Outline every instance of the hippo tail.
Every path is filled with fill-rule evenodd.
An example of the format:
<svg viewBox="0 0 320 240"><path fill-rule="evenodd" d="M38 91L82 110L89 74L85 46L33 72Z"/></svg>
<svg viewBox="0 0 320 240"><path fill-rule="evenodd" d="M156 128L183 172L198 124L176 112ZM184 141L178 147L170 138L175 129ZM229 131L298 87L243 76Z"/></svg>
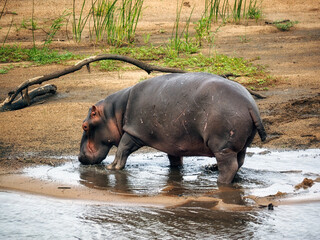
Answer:
<svg viewBox="0 0 320 240"><path fill-rule="evenodd" d="M267 136L266 132L261 119L259 114L258 110L254 109L251 108L249 111L251 117L255 126L257 129L259 135L262 141L265 141Z"/></svg>

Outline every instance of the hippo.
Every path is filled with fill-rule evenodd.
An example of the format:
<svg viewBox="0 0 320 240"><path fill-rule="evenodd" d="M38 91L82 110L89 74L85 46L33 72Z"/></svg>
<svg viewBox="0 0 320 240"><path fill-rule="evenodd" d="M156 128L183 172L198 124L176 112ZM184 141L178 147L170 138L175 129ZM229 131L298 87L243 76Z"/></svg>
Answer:
<svg viewBox="0 0 320 240"><path fill-rule="evenodd" d="M167 153L171 167L178 167L183 165L183 156L207 156L216 158L219 173L218 178L218 183L231 184L239 168L243 165L247 147L251 144L257 131L262 141L266 140L266 132L262 123L257 105L247 89L238 83L213 74L205 73L174 73L155 77L114 93L92 106L89 110L88 115L82 124L83 134L80 145L79 161L83 164L99 164L105 159L112 146L117 146L115 158L111 164L107 165L107 169L119 170L124 168L129 155L143 146L148 146L163 152Z"/></svg>

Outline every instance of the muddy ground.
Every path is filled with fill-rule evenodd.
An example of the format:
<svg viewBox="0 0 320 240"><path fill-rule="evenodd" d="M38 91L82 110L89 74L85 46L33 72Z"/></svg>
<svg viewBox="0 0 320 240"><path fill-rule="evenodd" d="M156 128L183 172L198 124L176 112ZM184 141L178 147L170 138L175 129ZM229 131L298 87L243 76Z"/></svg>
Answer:
<svg viewBox="0 0 320 240"><path fill-rule="evenodd" d="M204 50L253 60L254 64L264 65L269 74L277 79L275 84L262 93L268 98L257 101L269 138L267 142L262 144L257 137L253 145L270 148L320 148L320 27L320 2L312 0L291 0L281 1L269 0L262 3L263 18L257 22L234 24L230 23L220 28L216 35L214 47ZM94 68L90 74L85 69L52 81L58 88L57 94L49 99L21 110L0 113L0 168L6 172L31 164L40 163L57 164L56 156L67 155L77 155L82 132L81 125L90 106L99 100L116 91L133 85L149 76L141 70L134 70L115 72L104 72ZM176 2L167 0L156 1L152 0L145 0L143 14L137 29L137 45L143 45L143 36L149 32L151 44L167 43L175 19ZM23 67L26 63L19 63L21 67L15 68L8 73L0 75L0 102L4 100L8 92L27 79L52 72L67 67L62 65L54 65ZM13 22L21 23L22 19L30 19L32 8L32 0L22 1L12 0L7 2L6 13L0 21L0 42L3 42L13 17ZM35 0L35 11L34 16L39 25L46 26L50 20L54 19L66 9L71 9L72 1L63 0L45 1ZM88 32L84 33L84 41L80 44L69 41L64 30L56 36L56 41L50 46L59 50L67 50L77 53L98 54L102 46L96 46L88 41ZM17 43L23 46L32 46L32 37L30 29L17 31L13 28L8 35L7 44ZM264 21L289 19L300 23L287 32L282 32ZM195 6L194 20L200 17L205 1L187 0L183 10L183 17L187 17L191 7ZM35 34L37 44L42 44L45 37L44 31L37 30ZM0 68L4 66L9 64L0 64ZM13 16L10 11L18 14Z"/></svg>

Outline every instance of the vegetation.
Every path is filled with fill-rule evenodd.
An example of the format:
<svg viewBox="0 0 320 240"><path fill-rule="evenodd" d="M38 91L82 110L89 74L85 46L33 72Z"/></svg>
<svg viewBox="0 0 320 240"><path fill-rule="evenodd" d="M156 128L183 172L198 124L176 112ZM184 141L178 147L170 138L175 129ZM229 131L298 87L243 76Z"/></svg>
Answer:
<svg viewBox="0 0 320 240"><path fill-rule="evenodd" d="M295 25L299 23L298 21L294 21L287 20L283 21L276 21L272 23L281 31L288 31Z"/></svg>
<svg viewBox="0 0 320 240"><path fill-rule="evenodd" d="M63 23L70 14L66 11L64 11L62 15L61 15L56 19L53 22L48 33L45 41L44 46L46 46L50 45L57 32L61 30L62 26L64 25Z"/></svg>
<svg viewBox="0 0 320 240"><path fill-rule="evenodd" d="M158 46L149 45L150 34L143 35L145 46L138 47L133 45L136 29L143 5L143 0L96 0L89 2L82 0L78 14L76 7L75 0L73 0L73 7L72 12L64 11L57 19L53 20L42 48L37 48L34 43L33 49L24 49L17 45L9 46L3 45L0 49L0 62L12 63L26 60L32 64L39 64L62 63L69 60L88 57L75 55L69 52L61 53L49 49L51 42L70 16L74 42L80 42L84 28L89 26L90 39L97 42L104 41L113 46L110 50L103 50L108 53L125 55L154 64L184 69L188 71L203 71L221 75L228 74L241 77L240 81L254 88L263 88L273 81L263 70L262 66L255 66L249 61L239 58L233 58L215 53L208 55L201 54L200 49L205 43L213 44L215 34L221 26L231 19L235 22L249 18L257 19L262 15L257 0L236 0L232 7L228 0L206 0L204 12L199 20L191 23L193 8L183 23L181 16L183 1L179 4L177 0L176 20L168 43ZM122 63L108 60L92 64L103 70L112 71L136 67ZM31 20L23 20L20 27L32 30L33 36L33 42L35 42L34 31L39 28L32 14ZM7 73L14 66L12 65L0 69L1 74ZM214 31L212 31L213 24L221 20ZM195 34L190 34L190 30L193 26ZM89 9L89 12L84 11Z"/></svg>
<svg viewBox="0 0 320 240"><path fill-rule="evenodd" d="M4 74L8 73L9 70L13 68L13 66L5 66L1 68L0 69L0 74Z"/></svg>
<svg viewBox="0 0 320 240"><path fill-rule="evenodd" d="M57 52L58 51L51 50L45 47L40 49L39 48L25 49L15 45L11 46L4 46L0 47L0 62L10 63L24 61L29 61L39 65L55 63L60 63L67 60L74 59L78 58L79 57L69 52L63 53L62 54Z"/></svg>
<svg viewBox="0 0 320 240"><path fill-rule="evenodd" d="M73 9L72 13L73 19L72 23L73 37L76 42L80 42L84 28L92 18L93 26L89 26L90 36L97 42L105 40L110 44L116 46L120 46L124 44L132 43L134 40L136 28L140 17L143 4L143 0L122 0L119 7L118 0L98 0L92 1L90 10L86 13L84 11L86 4L86 0L83 0L78 18L76 16L75 0L73 0Z"/></svg>
<svg viewBox="0 0 320 240"><path fill-rule="evenodd" d="M133 47L112 48L107 53L126 55L139 60L147 61L153 64L183 69L187 71L202 72L208 72L221 75L229 74L235 76L241 76L241 78L234 78L238 81L245 85L257 90L264 89L274 83L275 79L271 77L265 72L263 67L253 65L251 61L246 60L242 58L230 57L221 54L205 55L201 53L184 53L173 57L166 46L161 46L155 47L151 45L149 46L138 47L132 48ZM119 62L111 61L102 61L97 64L101 70L113 71L114 70L136 69L137 68Z"/></svg>
<svg viewBox="0 0 320 240"><path fill-rule="evenodd" d="M73 38L76 42L80 42L81 40L83 30L88 20L90 15L89 14L85 15L84 14L84 9L86 2L86 0L83 0L83 1L78 19L76 17L76 7L75 0L73 0L73 9L72 14L73 18L72 25Z"/></svg>

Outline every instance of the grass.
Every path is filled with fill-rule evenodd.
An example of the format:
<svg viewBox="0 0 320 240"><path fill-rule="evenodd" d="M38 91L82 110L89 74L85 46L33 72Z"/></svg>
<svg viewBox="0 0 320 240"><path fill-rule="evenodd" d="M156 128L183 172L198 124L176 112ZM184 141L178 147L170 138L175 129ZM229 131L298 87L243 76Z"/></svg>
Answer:
<svg viewBox="0 0 320 240"><path fill-rule="evenodd" d="M228 74L239 75L242 77L234 79L242 84L256 90L262 90L274 83L275 79L270 77L265 71L263 66L255 65L250 61L241 58L231 57L221 54L216 54L208 56L200 53L192 53L194 54L186 53L180 54L173 57L171 53L169 53L166 46L160 46L156 47L151 45L149 47L145 46L141 47L134 47L112 48L106 53L119 54L129 56L139 60L146 61L152 64L183 69L187 71L198 72L207 72L220 75ZM138 69L137 68L121 62L113 61L101 61L101 63L97 63L101 70L111 71L118 70Z"/></svg>
<svg viewBox="0 0 320 240"><path fill-rule="evenodd" d="M144 0L120 0L99 0L91 1L91 6L88 12L85 12L86 0L82 1L80 12L77 15L75 0L73 0L72 23L73 39L77 42L81 41L84 28L89 24L90 37L97 42L105 41L114 46L120 46L124 44L128 44L134 42L136 29L141 13ZM90 26L90 20L92 20L93 26Z"/></svg>
<svg viewBox="0 0 320 240"><path fill-rule="evenodd" d="M57 32L60 31L60 30L64 24L63 22L66 21L67 17L70 16L71 13L69 13L66 11L64 11L58 18L54 19L50 27L50 29L47 35L46 39L44 43L44 46L47 46L51 44Z"/></svg>
<svg viewBox="0 0 320 240"><path fill-rule="evenodd" d="M110 36L113 30L114 20L115 16L114 13L116 9L115 3L116 5L117 0L112 1L98 0L96 2L92 2L92 5L91 12L92 10L93 28L90 32L91 36L92 39L94 35L96 42L101 41L104 39L105 35Z"/></svg>
<svg viewBox="0 0 320 240"><path fill-rule="evenodd" d="M151 46L112 48L107 53L126 55L151 64L183 69L187 71L200 72L207 72L220 75L228 74L239 75L242 77L234 79L247 86L257 90L266 88L274 83L274 79L267 75L262 66L256 66L251 62L242 58L230 57L220 54L214 54L209 56L199 53L184 53L173 56L168 50L167 46ZM69 52L61 53L47 48L37 49L24 49L18 46L6 46L0 48L0 62L7 63L11 63L24 61L28 61L34 64L39 65L56 63L60 64L73 59L82 59L88 56L80 56ZM92 64L101 70L106 71L133 70L137 69L136 67L122 62L116 61L106 60ZM0 74L5 74L14 67L9 66L0 69Z"/></svg>
<svg viewBox="0 0 320 240"><path fill-rule="evenodd" d="M9 72L9 70L10 70L15 67L11 66L6 66L2 68L0 68L0 74L5 74Z"/></svg>
<svg viewBox="0 0 320 240"><path fill-rule="evenodd" d="M26 49L20 47L16 45L12 45L14 46L4 46L0 47L0 62L5 63L11 63L25 61L29 61L34 63L40 65L55 63L61 63L65 61L73 59L77 59L79 56L69 52L62 53L56 52L58 51L51 50L45 47L40 49L36 48Z"/></svg>
<svg viewBox="0 0 320 240"><path fill-rule="evenodd" d="M256 21L262 17L261 0L258 4L258 0L250 0L247 13L246 13L248 18L251 19L255 19Z"/></svg>
<svg viewBox="0 0 320 240"><path fill-rule="evenodd" d="M298 21L275 21L273 24L281 31L288 31L295 25L299 23Z"/></svg>
<svg viewBox="0 0 320 240"><path fill-rule="evenodd" d="M82 37L82 33L90 16L90 13L89 13L85 15L84 13L84 9L86 2L86 0L83 0L81 7L81 9L78 17L76 17L76 5L75 0L73 0L73 4L72 19L72 28L73 38L76 42L80 42Z"/></svg>

